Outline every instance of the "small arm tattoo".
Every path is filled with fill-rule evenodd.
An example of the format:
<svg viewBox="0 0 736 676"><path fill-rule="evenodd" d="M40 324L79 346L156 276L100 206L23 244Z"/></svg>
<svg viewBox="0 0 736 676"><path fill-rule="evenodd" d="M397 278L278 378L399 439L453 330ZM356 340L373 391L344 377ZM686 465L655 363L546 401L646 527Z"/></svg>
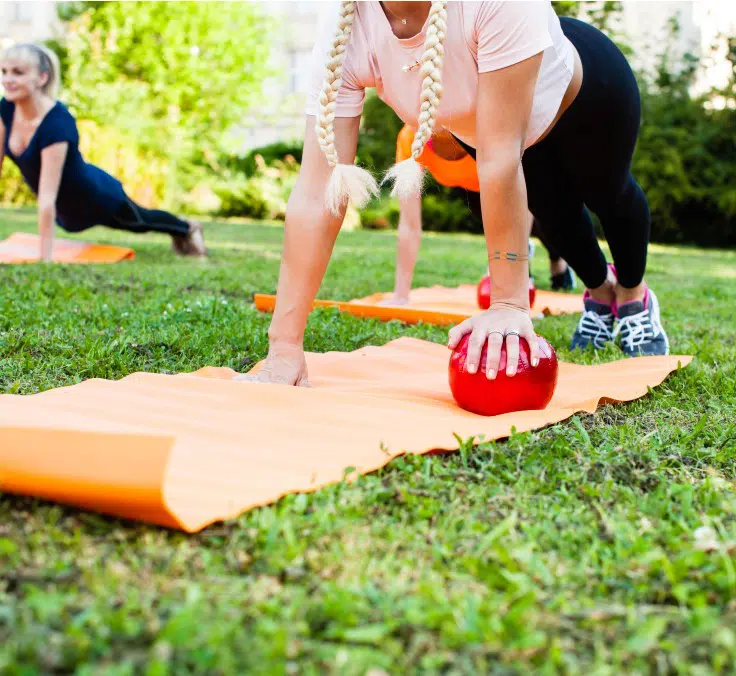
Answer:
<svg viewBox="0 0 736 676"><path fill-rule="evenodd" d="M491 256L491 261L503 261L520 262L529 260L528 252L522 253L506 252L498 251L494 251Z"/></svg>

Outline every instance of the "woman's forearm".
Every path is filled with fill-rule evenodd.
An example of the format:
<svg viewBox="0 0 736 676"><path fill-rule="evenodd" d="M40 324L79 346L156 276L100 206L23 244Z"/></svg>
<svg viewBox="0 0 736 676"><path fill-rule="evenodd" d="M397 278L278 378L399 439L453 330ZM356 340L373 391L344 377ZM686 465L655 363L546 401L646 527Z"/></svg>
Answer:
<svg viewBox="0 0 736 676"><path fill-rule="evenodd" d="M529 309L528 278L528 242L530 231L525 180L519 157L512 154L507 160L497 158L492 161L478 163L484 229L489 258L491 285L491 297L494 305L499 306L507 305L524 309Z"/></svg>
<svg viewBox="0 0 736 676"><path fill-rule="evenodd" d="M38 211L38 224L40 239L40 255L42 260L46 261L50 261L53 253L54 229L54 225L56 217L56 208L54 204L44 204L39 206Z"/></svg>
<svg viewBox="0 0 736 676"><path fill-rule="evenodd" d="M401 225L398 232L397 263L394 294L397 298L408 299L411 290L415 267L422 235L421 229L401 228Z"/></svg>
<svg viewBox="0 0 736 676"><path fill-rule="evenodd" d="M342 220L331 215L325 207L323 199L304 196L295 188L287 209L282 258L280 268L276 305L269 332L270 341L301 345L308 316L326 270Z"/></svg>
<svg viewBox="0 0 736 676"><path fill-rule="evenodd" d="M397 237L397 252L394 294L397 298L408 299L411 288L422 232L421 209L421 196L416 196L402 201Z"/></svg>

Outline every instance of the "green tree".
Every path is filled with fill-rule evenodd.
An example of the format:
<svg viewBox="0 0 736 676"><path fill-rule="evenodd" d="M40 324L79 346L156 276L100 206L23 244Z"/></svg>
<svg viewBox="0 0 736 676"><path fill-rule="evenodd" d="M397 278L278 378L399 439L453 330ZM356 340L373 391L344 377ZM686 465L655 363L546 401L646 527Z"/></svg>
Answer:
<svg viewBox="0 0 736 676"><path fill-rule="evenodd" d="M621 2L613 0L598 1L562 0L553 0L552 4L554 9L558 16L564 16L583 19L605 32L611 29L611 21L622 9Z"/></svg>
<svg viewBox="0 0 736 676"><path fill-rule="evenodd" d="M238 122L260 93L269 51L268 24L255 3L145 2L74 2L60 5L60 16L68 25L62 47L65 98L79 116L106 126L113 126L131 138L142 149L170 158L169 180L172 186L197 165L215 166L218 145L227 129Z"/></svg>
<svg viewBox="0 0 736 676"><path fill-rule="evenodd" d="M698 73L699 59L689 54L677 59L674 47L679 28L675 20L671 24L671 37L661 53L655 74L641 78L643 122L633 165L633 173L646 193L652 213L652 239L656 241L693 243L708 246L734 246L736 242L736 163L734 159L734 139L736 135L736 58L735 41L728 40L729 52L727 57L732 66L731 76L726 86L696 97L691 94Z"/></svg>

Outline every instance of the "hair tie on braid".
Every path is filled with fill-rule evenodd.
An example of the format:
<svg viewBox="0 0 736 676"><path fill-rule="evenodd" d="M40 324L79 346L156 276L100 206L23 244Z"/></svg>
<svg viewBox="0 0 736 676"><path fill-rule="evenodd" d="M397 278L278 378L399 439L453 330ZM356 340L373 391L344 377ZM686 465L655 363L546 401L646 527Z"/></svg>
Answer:
<svg viewBox="0 0 736 676"><path fill-rule="evenodd" d="M421 194L425 170L417 160L422 153L425 145L432 135L443 90L441 81L444 58L444 42L447 30L446 21L447 17L446 0L434 0L429 11L427 34L424 45L424 52L420 61L421 65L422 85L417 131L414 138L411 157L391 167L387 172L382 182L394 182L391 194L401 199Z"/></svg>
<svg viewBox="0 0 736 676"><path fill-rule="evenodd" d="M377 183L371 174L357 165L340 164L335 141L334 125L337 95L342 84L343 64L355 14L355 1L343 1L340 6L338 26L327 60L325 78L319 98L319 110L316 128L319 144L332 170L326 190L326 203L329 210L335 215L339 215L341 208L350 200L357 208L366 204L371 197L378 193Z"/></svg>

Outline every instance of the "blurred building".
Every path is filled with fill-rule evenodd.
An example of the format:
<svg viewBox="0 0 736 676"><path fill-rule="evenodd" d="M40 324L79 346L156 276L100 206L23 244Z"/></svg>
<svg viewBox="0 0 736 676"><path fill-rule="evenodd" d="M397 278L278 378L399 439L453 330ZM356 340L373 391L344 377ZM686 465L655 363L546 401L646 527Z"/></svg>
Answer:
<svg viewBox="0 0 736 676"><path fill-rule="evenodd" d="M268 36L272 45L270 64L273 74L264 84L261 105L246 118L237 134L237 143L242 151L281 140L290 140L302 137L304 132L304 104L311 71L312 51L321 15L326 3L310 1L270 1L261 3L265 12L273 22L272 35Z"/></svg>
<svg viewBox="0 0 736 676"><path fill-rule="evenodd" d="M0 0L0 46L15 42L49 39L57 35L60 29L60 23L57 17L57 3L49 0L36 0L12 1Z"/></svg>

